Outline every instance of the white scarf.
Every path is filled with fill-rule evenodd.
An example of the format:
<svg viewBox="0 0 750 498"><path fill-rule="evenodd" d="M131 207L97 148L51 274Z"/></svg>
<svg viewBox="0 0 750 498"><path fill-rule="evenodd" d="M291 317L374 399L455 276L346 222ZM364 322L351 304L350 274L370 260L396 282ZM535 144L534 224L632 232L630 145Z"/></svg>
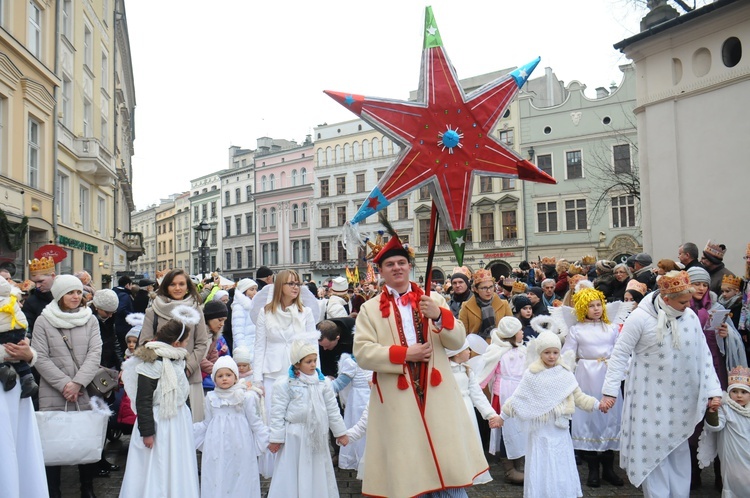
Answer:
<svg viewBox="0 0 750 498"><path fill-rule="evenodd" d="M305 425L309 438L313 453L319 452L327 447L327 413L325 400L323 394L324 386L318 375L317 370L313 374L309 375L299 372L297 379L308 387L310 394L310 403L311 411L306 420Z"/></svg>
<svg viewBox="0 0 750 498"><path fill-rule="evenodd" d="M750 404L746 406L739 405L738 403L730 398L729 393L723 393L723 398L722 402L726 405L730 407L739 414L746 418L750 418ZM727 390L731 390L733 386L729 386Z"/></svg>
<svg viewBox="0 0 750 498"><path fill-rule="evenodd" d="M153 341L145 344L145 347L152 350L158 356L162 358L162 370L159 382L161 388L160 411L160 417L166 419L172 418L177 414L178 400L178 388L176 372L171 360L177 360L184 359L188 352L183 348L176 348L168 344L157 341Z"/></svg>
<svg viewBox="0 0 750 498"><path fill-rule="evenodd" d="M59 306L57 301L53 300L42 311L41 316L44 316L51 325L60 329L72 329L72 328L85 325L89 320L92 315L92 311L89 307L83 306L71 311L63 311Z"/></svg>
<svg viewBox="0 0 750 498"><path fill-rule="evenodd" d="M246 390L245 385L238 382L236 383L228 389L224 389L216 386L213 391L215 395L212 400L212 406L216 407L227 406L233 406L238 411L242 411L244 407L244 402L246 394Z"/></svg>
<svg viewBox="0 0 750 498"><path fill-rule="evenodd" d="M664 333L667 328L671 331L672 337L672 345L674 349L681 349L680 333L677 319L682 316L683 312L679 312L665 303L660 295L657 295L655 303L655 308L657 312L657 318L656 333L658 344L663 346L664 340Z"/></svg>
<svg viewBox="0 0 750 498"><path fill-rule="evenodd" d="M174 308L181 305L184 305L199 309L193 297L188 295L183 300L174 300L165 296L157 296L157 298L153 300L152 306L156 315L166 320L170 320L174 317L170 314Z"/></svg>
<svg viewBox="0 0 750 498"><path fill-rule="evenodd" d="M568 396L572 394L578 386L574 374L560 364L550 368L546 368L541 361L537 360L525 372L520 383L511 398L514 415L523 421L538 425L546 424L551 416L555 418L555 425L567 427L567 417L572 414L566 413L565 407Z"/></svg>

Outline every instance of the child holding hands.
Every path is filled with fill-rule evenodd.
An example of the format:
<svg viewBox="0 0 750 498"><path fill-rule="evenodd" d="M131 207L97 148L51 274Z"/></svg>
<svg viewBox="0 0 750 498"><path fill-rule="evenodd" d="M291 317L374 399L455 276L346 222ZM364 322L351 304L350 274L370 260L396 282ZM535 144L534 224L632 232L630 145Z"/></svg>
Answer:
<svg viewBox="0 0 750 498"><path fill-rule="evenodd" d="M553 496L563 498L582 497L582 493L570 434L568 428L571 417L576 407L589 411L600 408L597 399L582 392L571 370L574 360L572 352L560 357L561 341L555 333L544 331L536 338L529 341L527 356L528 368L515 392L502 406L501 420L516 417L522 421L528 434L524 486L524 497L529 498L537 497L541 498Z"/></svg>
<svg viewBox="0 0 750 498"><path fill-rule="evenodd" d="M348 442L345 426L330 384L316 367L318 348L304 341L295 340L290 347L290 367L287 375L274 383L271 403L269 452L278 453L268 497L311 496L339 497L338 488L327 442L329 427L339 443L345 446Z"/></svg>
<svg viewBox="0 0 750 498"><path fill-rule="evenodd" d="M186 404L190 388L185 372L186 345L190 336L191 328L200 322L200 314L190 306L176 306L172 313L173 318L158 330L154 339L136 350L134 356L123 364L123 379L126 392L135 403L137 422L130 439L126 469L119 497L179 496L183 498L199 498L198 476L191 413Z"/></svg>
<svg viewBox="0 0 750 498"><path fill-rule="evenodd" d="M237 365L231 357L223 356L215 362L211 376L216 388L205 396L205 418L202 422L194 424L196 448L202 451L201 497L261 497L258 458L268 446L268 430L257 414L257 398L247 391L243 385L238 382L239 376Z"/></svg>

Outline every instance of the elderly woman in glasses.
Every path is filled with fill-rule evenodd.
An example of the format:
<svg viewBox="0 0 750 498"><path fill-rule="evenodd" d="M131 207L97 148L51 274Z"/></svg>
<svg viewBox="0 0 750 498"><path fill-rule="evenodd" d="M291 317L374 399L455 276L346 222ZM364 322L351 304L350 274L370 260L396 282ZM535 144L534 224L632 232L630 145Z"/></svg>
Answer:
<svg viewBox="0 0 750 498"><path fill-rule="evenodd" d="M311 309L303 306L301 295L301 281L298 274L292 270L282 270L277 275L274 285L272 299L259 313L256 325L253 372L253 384L264 388L267 408L270 413L273 384L276 380L286 375L290 364L289 356L291 344L296 340L302 340L314 346L317 352L319 334L315 326L315 321Z"/></svg>
<svg viewBox="0 0 750 498"><path fill-rule="evenodd" d="M620 301L624 301L624 295L627 289L627 285L632 277L632 273L626 264L620 263L613 268L613 272L614 280L611 284L610 293L608 296L608 302Z"/></svg>

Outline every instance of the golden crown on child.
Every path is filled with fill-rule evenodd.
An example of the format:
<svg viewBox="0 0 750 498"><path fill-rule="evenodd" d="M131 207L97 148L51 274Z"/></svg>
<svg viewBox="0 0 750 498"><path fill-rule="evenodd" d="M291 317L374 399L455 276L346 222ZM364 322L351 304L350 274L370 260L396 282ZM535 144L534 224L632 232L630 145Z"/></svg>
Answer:
<svg viewBox="0 0 750 498"><path fill-rule="evenodd" d="M729 374L728 377L729 384L742 384L750 386L750 369L746 367L738 366L733 368Z"/></svg>

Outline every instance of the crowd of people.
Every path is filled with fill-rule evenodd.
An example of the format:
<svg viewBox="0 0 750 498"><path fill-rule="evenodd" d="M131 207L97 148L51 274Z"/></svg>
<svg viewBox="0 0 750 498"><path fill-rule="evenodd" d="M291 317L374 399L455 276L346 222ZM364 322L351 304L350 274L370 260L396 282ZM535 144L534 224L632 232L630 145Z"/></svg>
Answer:
<svg viewBox="0 0 750 498"><path fill-rule="evenodd" d="M105 460L78 465L82 497L94 497L93 479L124 471L121 496L260 496L261 477L272 479L268 496L338 496L334 467L356 470L367 496L466 496L466 489L492 480L486 455L500 459L506 482L524 486L524 497L583 496L576 463L586 462L586 487L623 486L622 472L648 496L686 496L701 484L701 468L714 464L717 486L728 496L742 496L750 486L746 470L750 462L750 371L747 364L750 323L750 243L746 255L746 275L736 277L724 265L725 246L709 242L702 251L688 242L659 261L642 252L620 263L585 256L575 261L547 257L522 265L498 279L488 269L455 268L447 281L424 288L411 280L413 253L395 234L370 255L380 274L376 282L357 283L340 276L317 286L290 270L259 269L255 278L226 283L218 274L200 281L179 268L159 273L157 280L120 278L113 289L96 289L87 272L56 276L54 260L46 258L29 262L29 282L17 282L0 271L0 452L4 455L0 478L14 496L61 496L59 466L46 465L34 411L89 410L90 384L102 366L120 372L121 387L103 396L112 413L109 431L132 431L125 470Z"/></svg>

